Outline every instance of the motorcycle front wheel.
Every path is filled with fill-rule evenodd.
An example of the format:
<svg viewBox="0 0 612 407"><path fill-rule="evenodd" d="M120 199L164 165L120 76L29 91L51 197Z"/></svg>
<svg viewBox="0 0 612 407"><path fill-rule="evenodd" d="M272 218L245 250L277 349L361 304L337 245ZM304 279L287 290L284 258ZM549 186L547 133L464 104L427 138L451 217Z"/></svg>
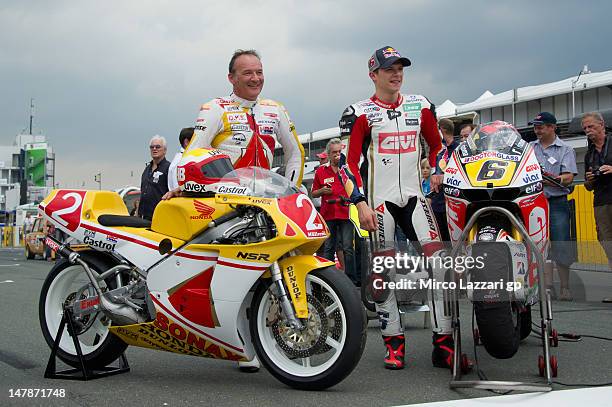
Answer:
<svg viewBox="0 0 612 407"><path fill-rule="evenodd" d="M519 305L512 302L507 291L501 288L493 291L499 293L498 299L491 301L482 300L474 302L474 310L481 340L487 352L492 356L499 359L507 359L512 357L518 350L521 338L521 314ZM480 242L472 247L472 256L483 259L484 266L473 273L476 281L487 281L491 282L500 281L506 282L512 280L510 276L511 270L511 262L509 250L504 242ZM484 293L492 293L488 290L480 290Z"/></svg>
<svg viewBox="0 0 612 407"><path fill-rule="evenodd" d="M287 327L284 314L269 282L260 285L254 296L251 308L250 330L256 352L263 365L280 381L294 388L305 390L321 390L336 385L351 373L358 363L365 347L367 325L364 311L352 282L344 274L333 267L311 271L306 278L306 286L309 317L302 321L305 329L299 330Z"/></svg>
<svg viewBox="0 0 612 407"><path fill-rule="evenodd" d="M60 260L52 268L45 281L42 288L39 303L39 319L43 335L48 345L52 349L62 318L64 305L70 305L76 300L94 296L95 292L82 266L72 264L65 260ZM96 369L104 367L116 360L126 350L127 344L114 335L110 334L109 328L112 322L101 312L76 318L75 327L77 334L77 339L81 348L86 367L90 369ZM69 334L65 325L60 341L57 356L68 365L79 368L80 364L77 352L72 338ZM101 272L113 266L102 258L82 252L81 256L85 259L94 272ZM103 291L107 288L114 288L115 282L110 278L99 283Z"/></svg>

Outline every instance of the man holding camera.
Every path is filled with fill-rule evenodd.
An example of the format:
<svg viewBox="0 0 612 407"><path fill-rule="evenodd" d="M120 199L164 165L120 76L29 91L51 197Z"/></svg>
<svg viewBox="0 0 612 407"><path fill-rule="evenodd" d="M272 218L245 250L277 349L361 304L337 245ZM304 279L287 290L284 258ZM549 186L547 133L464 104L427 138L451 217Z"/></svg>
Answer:
<svg viewBox="0 0 612 407"><path fill-rule="evenodd" d="M336 248L342 250L344 261L344 269L347 276L358 286L360 280L356 274L354 251L354 229L349 217L349 198L341 179L338 175L342 148L342 141L338 138L333 138L327 144L326 151L329 161L319 166L316 171L312 188L312 197L317 198L321 197L321 205L320 212L330 230L330 236L324 243L324 257L333 261Z"/></svg>
<svg viewBox="0 0 612 407"><path fill-rule="evenodd" d="M612 269L612 135L606 135L604 119L600 113L596 112L585 113L582 119L582 127L589 140L589 146L585 156L585 189L594 191L594 212L598 239L607 256L610 269ZM607 298L603 302L612 302L612 298Z"/></svg>

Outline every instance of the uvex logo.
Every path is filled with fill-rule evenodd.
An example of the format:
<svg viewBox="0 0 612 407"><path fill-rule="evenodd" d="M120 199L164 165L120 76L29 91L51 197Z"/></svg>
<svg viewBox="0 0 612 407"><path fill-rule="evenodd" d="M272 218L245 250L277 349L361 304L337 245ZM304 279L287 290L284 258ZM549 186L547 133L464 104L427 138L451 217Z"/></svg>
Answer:
<svg viewBox="0 0 612 407"><path fill-rule="evenodd" d="M379 153L392 154L411 152L416 151L415 143L417 131L404 131L406 132L388 133L379 133Z"/></svg>

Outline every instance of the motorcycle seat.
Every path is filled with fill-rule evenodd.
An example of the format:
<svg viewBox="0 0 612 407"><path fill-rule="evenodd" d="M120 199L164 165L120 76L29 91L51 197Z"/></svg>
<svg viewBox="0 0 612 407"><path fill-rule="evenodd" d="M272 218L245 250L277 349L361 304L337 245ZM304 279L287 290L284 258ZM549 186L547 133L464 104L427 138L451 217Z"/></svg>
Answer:
<svg viewBox="0 0 612 407"><path fill-rule="evenodd" d="M124 227L147 228L151 228L151 221L134 216L124 215L113 215L107 214L105 215L100 215L98 218L98 223L103 226L114 227Z"/></svg>

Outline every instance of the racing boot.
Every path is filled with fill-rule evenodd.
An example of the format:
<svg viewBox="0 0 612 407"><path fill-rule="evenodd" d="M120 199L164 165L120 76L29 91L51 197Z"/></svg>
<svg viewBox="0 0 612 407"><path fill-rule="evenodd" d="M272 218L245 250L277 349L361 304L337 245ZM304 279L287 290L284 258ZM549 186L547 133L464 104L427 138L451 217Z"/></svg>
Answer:
<svg viewBox="0 0 612 407"><path fill-rule="evenodd" d="M433 333L433 341L432 362L434 367L445 368L452 368L454 352L454 341L451 334L441 334Z"/></svg>
<svg viewBox="0 0 612 407"><path fill-rule="evenodd" d="M250 361L239 361L238 365L241 372L248 373L253 373L258 372L260 368L260 364L258 358L254 356L254 359Z"/></svg>
<svg viewBox="0 0 612 407"><path fill-rule="evenodd" d="M386 347L386 355L384 359L384 365L386 369L396 370L403 369L405 364L404 360L405 354L405 336L401 334L399 335L387 336L383 335L383 339Z"/></svg>

